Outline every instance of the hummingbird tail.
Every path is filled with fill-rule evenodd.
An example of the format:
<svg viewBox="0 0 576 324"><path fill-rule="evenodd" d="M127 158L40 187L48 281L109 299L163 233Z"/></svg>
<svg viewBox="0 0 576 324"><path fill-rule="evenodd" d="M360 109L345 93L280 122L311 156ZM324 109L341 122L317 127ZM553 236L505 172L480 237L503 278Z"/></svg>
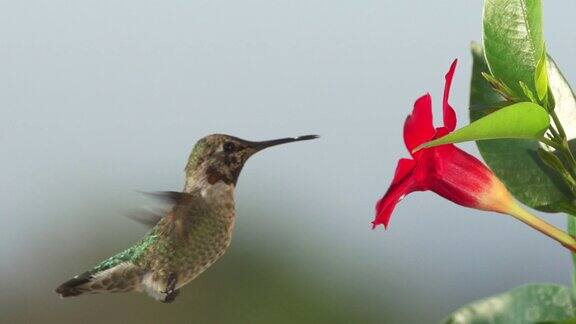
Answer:
<svg viewBox="0 0 576 324"><path fill-rule="evenodd" d="M79 275L65 282L58 287L56 291L62 298L71 297L77 296L83 293L83 289L81 287L90 281L91 274L88 272Z"/></svg>
<svg viewBox="0 0 576 324"><path fill-rule="evenodd" d="M91 294L109 292L127 292L141 289L141 272L139 268L133 264L128 262L124 262L105 270L99 272L93 273L89 271L74 277L60 285L55 291L63 298L78 296L87 293Z"/></svg>

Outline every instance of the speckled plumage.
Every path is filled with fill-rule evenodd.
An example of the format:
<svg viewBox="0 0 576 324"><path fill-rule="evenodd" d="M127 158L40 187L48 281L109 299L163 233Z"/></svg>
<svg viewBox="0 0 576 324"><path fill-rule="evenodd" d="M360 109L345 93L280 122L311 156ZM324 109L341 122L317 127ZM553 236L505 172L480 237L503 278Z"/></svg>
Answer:
<svg viewBox="0 0 576 324"><path fill-rule="evenodd" d="M222 256L230 244L235 220L234 210L233 191L232 185L214 185L219 189L212 190L207 194L196 192L190 194L189 201L184 204L175 206L173 210L156 225L152 232L157 237L156 242L148 247L139 259L133 261L136 265L149 271L151 276L149 279L164 291L166 289L165 283L172 272L177 275L176 289L189 282L205 270ZM212 199L211 195L222 195L218 200ZM221 191L228 192L228 194L217 193L211 191Z"/></svg>
<svg viewBox="0 0 576 324"><path fill-rule="evenodd" d="M309 136L261 142L251 142L225 135L214 134L201 139L196 145L188 161L186 168L186 184L182 193L168 192L160 195L173 203L173 207L163 216L146 236L135 245L116 255L103 261L90 270L73 278L59 286L56 290L63 298L89 293L139 291L145 291L159 301L172 302L178 293L178 289L195 278L219 259L230 245L235 221L234 190L238 176L245 162L251 155L264 148L284 143L315 138L317 136Z"/></svg>

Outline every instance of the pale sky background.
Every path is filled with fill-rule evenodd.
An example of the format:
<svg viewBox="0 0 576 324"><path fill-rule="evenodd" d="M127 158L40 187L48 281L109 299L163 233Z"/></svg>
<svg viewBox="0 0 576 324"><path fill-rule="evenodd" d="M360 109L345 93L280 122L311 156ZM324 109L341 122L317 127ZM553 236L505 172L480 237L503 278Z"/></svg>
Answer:
<svg viewBox="0 0 576 324"><path fill-rule="evenodd" d="M437 114L440 110L443 78L453 58L460 60L451 97L461 125L466 124L471 59L468 44L481 39L481 1L274 1L256 0L234 1L0 1L0 216L3 222L0 228L0 299L20 304L19 314L11 314L12 321L28 321L39 308L67 305L51 291L59 283L136 241L146 230L121 216L128 210L151 203L136 191L179 190L183 183L183 167L195 141L206 134L222 132L253 140L320 133L319 140L277 147L248 160L237 187L238 222L233 244L256 246L279 258L298 259L294 270L304 277L354 293L357 300L374 310L384 309L400 321L438 320L464 303L533 281L570 284L570 255L556 243L512 219L497 214L464 209L431 193L413 193L399 205L388 230L370 228L375 201L386 191L398 159L407 156L401 137L402 124L416 98L430 90ZM576 83L576 30L573 18L576 2L546 1L545 29L547 48L569 80ZM565 217L561 215L546 215L551 222L564 227ZM88 296L73 302L91 305L104 299ZM0 302L0 319L10 313L6 302ZM86 248L99 247L101 255L84 255ZM474 145L461 146L477 155ZM144 306L153 304L136 294ZM65 311L59 321L68 322Z"/></svg>

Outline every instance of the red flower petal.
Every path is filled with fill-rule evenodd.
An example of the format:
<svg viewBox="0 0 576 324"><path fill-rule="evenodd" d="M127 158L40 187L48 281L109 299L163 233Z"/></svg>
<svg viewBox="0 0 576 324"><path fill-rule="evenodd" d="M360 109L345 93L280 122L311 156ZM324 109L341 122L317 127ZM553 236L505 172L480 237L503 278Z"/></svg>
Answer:
<svg viewBox="0 0 576 324"><path fill-rule="evenodd" d="M445 198L463 206L482 209L484 196L486 192L490 192L493 176L492 172L481 162L478 159L453 145L452 144L426 149L419 157L418 162L418 166L414 172L414 177L421 184ZM488 202L494 200L494 198L487 198Z"/></svg>
<svg viewBox="0 0 576 324"><path fill-rule="evenodd" d="M443 197L457 204L467 207L483 210L494 211L502 213L506 213L509 209L511 205L512 199L505 186L495 175L490 169L477 158L453 145L444 145L435 149L436 169L443 171L437 175L438 178L435 183L430 185L431 190Z"/></svg>
<svg viewBox="0 0 576 324"><path fill-rule="evenodd" d="M409 152L410 152L419 145L428 141L434 137L435 131L433 124L431 95L427 94L416 100L411 116L410 114L404 123L404 142Z"/></svg>
<svg viewBox="0 0 576 324"><path fill-rule="evenodd" d="M401 159L398 163L395 176L390 187L384 196L377 202L376 209L376 218L372 223L374 228L378 225L383 224L386 229L388 226L392 213L396 206L406 195L415 190L414 183L412 176L412 172L415 166L415 161L408 159Z"/></svg>
<svg viewBox="0 0 576 324"><path fill-rule="evenodd" d="M458 61L457 59L453 61L448 72L445 76L445 83L443 101L443 117L444 125L450 132L454 130L456 126L457 121L456 114L453 108L448 101L454 73Z"/></svg>
<svg viewBox="0 0 576 324"><path fill-rule="evenodd" d="M394 177L392 181L392 185L396 184L402 180L412 172L415 166L415 161L410 159L402 158L398 162Z"/></svg>

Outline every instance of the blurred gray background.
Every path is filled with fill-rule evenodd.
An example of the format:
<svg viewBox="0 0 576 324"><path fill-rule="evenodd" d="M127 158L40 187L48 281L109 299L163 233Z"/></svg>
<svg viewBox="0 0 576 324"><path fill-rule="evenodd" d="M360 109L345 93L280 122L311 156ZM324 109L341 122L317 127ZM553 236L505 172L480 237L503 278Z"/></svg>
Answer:
<svg viewBox="0 0 576 324"><path fill-rule="evenodd" d="M0 238L0 322L71 322L96 323L109 322L170 323L190 321L201 323L396 323L437 321L462 304L532 281L569 284L571 267L568 254L559 245L516 221L500 215L461 208L430 193L414 193L400 204L387 231L369 229L375 202L388 187L398 158L407 156L401 137L402 124L417 97L430 90L439 114L444 75L454 57L460 59L452 96L462 126L466 123L470 70L469 42L481 39L481 1L271 1L257 0L235 1L72 1L0 1ZM196 139L217 131L255 140L315 133L322 135L320 140L282 146L261 153L248 162L239 181L237 193L238 221L232 248L222 260L184 289L175 303L165 306L139 294L89 296L61 301L53 291L58 284L135 242L147 229L122 216L135 208L155 204L136 191L181 190L184 164ZM547 2L545 8L547 47L569 79L576 81L575 2ZM547 215L548 220L564 227L564 215ZM463 146L477 155L474 145Z"/></svg>

